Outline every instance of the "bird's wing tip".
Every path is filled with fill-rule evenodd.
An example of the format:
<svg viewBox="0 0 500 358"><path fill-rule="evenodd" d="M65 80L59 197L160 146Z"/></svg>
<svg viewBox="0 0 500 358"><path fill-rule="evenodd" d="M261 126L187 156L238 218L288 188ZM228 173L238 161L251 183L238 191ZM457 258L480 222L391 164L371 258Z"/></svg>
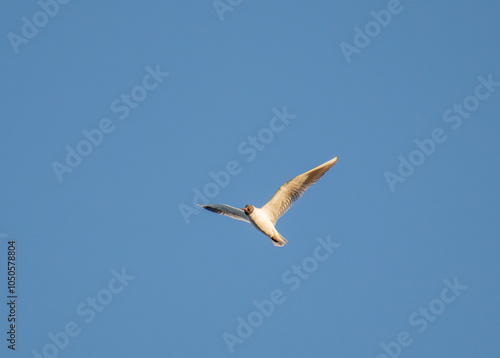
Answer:
<svg viewBox="0 0 500 358"><path fill-rule="evenodd" d="M329 161L327 162L330 163L336 163L339 158L339 156L337 156L335 157Z"/></svg>

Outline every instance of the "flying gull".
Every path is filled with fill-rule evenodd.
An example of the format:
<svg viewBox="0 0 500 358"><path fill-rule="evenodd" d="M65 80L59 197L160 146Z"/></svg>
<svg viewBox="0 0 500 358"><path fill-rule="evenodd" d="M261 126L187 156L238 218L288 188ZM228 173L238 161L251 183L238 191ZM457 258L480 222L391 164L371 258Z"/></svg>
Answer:
<svg viewBox="0 0 500 358"><path fill-rule="evenodd" d="M273 244L280 247L284 246L288 241L276 230L275 225L277 221L302 195L307 189L318 181L337 161L339 157L336 157L319 166L295 177L281 186L274 195L263 207L259 208L252 205L247 205L243 208L239 209L225 204L199 205L207 210L233 218L251 223L260 231L271 238Z"/></svg>

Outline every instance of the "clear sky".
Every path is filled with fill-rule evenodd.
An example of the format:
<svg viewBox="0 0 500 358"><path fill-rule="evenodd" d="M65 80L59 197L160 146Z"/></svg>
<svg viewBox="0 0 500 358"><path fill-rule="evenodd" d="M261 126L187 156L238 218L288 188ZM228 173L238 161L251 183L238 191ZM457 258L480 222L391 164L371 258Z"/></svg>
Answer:
<svg viewBox="0 0 500 358"><path fill-rule="evenodd" d="M265 1L190 1L92 2L43 0L39 2L3 2L0 17L1 96L0 293L1 357L434 357L496 357L500 354L499 265L500 32L499 1ZM289 243L280 249L250 225L196 208L192 202L263 206L283 182L336 156L341 159L276 224ZM10 240L16 240L15 352L8 348L7 254Z"/></svg>

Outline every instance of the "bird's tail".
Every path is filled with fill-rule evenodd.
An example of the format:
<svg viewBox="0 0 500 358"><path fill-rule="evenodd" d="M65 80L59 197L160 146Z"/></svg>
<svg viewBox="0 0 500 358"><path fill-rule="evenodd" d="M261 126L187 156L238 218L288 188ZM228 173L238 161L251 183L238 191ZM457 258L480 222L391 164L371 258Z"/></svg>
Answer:
<svg viewBox="0 0 500 358"><path fill-rule="evenodd" d="M284 246L287 242L287 240L280 234L276 231L274 235L271 237L272 243L276 246L280 247Z"/></svg>

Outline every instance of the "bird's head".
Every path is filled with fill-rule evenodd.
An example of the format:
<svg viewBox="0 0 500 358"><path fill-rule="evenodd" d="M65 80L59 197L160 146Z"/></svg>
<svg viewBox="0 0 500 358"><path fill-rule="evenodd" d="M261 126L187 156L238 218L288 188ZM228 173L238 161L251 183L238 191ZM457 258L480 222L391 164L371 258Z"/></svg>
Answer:
<svg viewBox="0 0 500 358"><path fill-rule="evenodd" d="M254 211L254 207L251 205L247 205L241 210L245 210L244 211L246 215L250 215Z"/></svg>

